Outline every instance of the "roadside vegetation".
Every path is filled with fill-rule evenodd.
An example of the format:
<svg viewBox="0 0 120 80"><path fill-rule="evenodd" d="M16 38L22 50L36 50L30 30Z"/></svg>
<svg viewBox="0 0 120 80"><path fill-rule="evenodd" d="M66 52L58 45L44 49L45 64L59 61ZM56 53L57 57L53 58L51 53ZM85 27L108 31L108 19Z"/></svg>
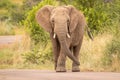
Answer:
<svg viewBox="0 0 120 80"><path fill-rule="evenodd" d="M53 69L53 65L54 65L52 56L52 48L48 33L46 32L36 23L35 18L35 14L38 9L45 5L51 5L55 6L62 5L73 5L78 9L82 11L85 14L88 25L89 26L94 37L94 39L92 42L85 33L85 35L81 51L80 59L81 63L80 67L82 71L111 71L120 72L120 20L120 1L118 0L66 0L0 0L0 34L1 36L10 35L22 35L22 41L19 43L15 43L11 45L4 46L0 46L0 68L3 69L7 68L32 69ZM71 60L67 59L67 67L71 69Z"/></svg>

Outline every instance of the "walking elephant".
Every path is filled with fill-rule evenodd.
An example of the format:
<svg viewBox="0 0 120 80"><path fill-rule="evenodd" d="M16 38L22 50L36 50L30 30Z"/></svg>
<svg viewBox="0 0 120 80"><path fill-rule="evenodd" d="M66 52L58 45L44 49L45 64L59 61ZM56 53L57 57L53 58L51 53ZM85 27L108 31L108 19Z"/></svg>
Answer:
<svg viewBox="0 0 120 80"><path fill-rule="evenodd" d="M79 11L77 9L70 5L66 6L62 6L56 7L49 5L47 5L38 10L38 11L36 15L36 19L39 24L44 29L48 32L50 33L50 37L52 42L53 48L54 58L55 64L55 68L56 72L66 72L65 63L66 65L66 56L67 56L73 61L72 66L72 71L74 72L78 72L80 71L79 64L80 66L79 59L79 54L83 38L84 33L84 29L86 25L86 23L84 15Z"/></svg>

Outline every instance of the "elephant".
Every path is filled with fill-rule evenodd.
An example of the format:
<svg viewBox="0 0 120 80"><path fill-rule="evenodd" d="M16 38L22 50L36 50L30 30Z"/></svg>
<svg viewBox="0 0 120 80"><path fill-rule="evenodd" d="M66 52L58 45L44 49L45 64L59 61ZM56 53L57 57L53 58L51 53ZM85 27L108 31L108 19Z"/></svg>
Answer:
<svg viewBox="0 0 120 80"><path fill-rule="evenodd" d="M79 64L80 66L79 58L79 54L83 39L84 32L85 26L87 26L85 18L82 12L78 10L73 6L71 5L63 6L59 6L55 7L50 5L45 5L47 6L44 6L38 10L35 17L38 24L46 31L50 34L50 38L52 43L54 59L55 67L56 72L66 72L66 57L68 57L73 61L72 66L72 72L78 72L80 71ZM89 29L86 30L89 32Z"/></svg>

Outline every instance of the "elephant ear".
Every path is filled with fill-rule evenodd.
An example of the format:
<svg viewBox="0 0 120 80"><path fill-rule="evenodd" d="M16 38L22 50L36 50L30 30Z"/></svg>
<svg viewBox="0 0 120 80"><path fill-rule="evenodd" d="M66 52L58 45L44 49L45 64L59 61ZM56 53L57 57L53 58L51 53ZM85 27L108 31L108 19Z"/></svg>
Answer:
<svg viewBox="0 0 120 80"><path fill-rule="evenodd" d="M69 10L70 19L70 23L69 28L70 33L72 33L76 28L78 24L78 22L80 26L84 26L84 15L80 12L74 7L72 5L69 5L65 7Z"/></svg>
<svg viewBox="0 0 120 80"><path fill-rule="evenodd" d="M45 6L38 10L38 11L36 15L36 19L39 25L42 25L40 26L48 32L52 32L52 26L51 28L50 18L51 12L54 7L49 5L47 5Z"/></svg>

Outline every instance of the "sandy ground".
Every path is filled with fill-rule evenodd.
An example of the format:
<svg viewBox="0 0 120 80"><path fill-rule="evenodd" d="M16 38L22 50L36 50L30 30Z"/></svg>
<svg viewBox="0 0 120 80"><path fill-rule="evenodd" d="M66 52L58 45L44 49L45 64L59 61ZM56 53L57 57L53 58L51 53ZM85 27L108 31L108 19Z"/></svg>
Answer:
<svg viewBox="0 0 120 80"><path fill-rule="evenodd" d="M0 70L0 80L120 80L120 73L106 72L69 72L71 71L60 73L56 73L55 71L41 70L25 70L11 69L9 70Z"/></svg>

